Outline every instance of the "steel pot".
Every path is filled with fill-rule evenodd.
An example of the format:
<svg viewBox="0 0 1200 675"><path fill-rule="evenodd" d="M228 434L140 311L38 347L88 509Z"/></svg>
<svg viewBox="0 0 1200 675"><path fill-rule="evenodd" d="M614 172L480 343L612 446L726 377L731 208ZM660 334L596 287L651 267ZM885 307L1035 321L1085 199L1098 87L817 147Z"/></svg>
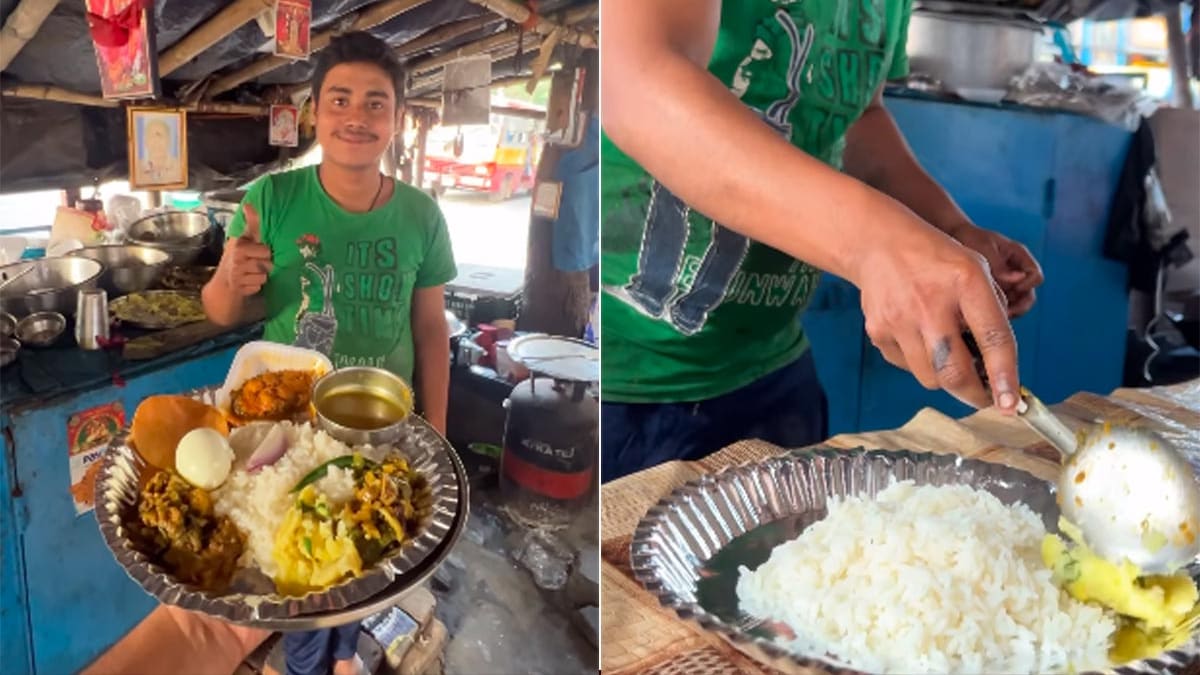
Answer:
<svg viewBox="0 0 1200 675"><path fill-rule="evenodd" d="M0 292L0 309L21 316L45 311L74 316L76 297L79 290L95 287L104 267L100 262L82 257L49 257L7 265L0 267L0 280L10 280Z"/></svg>
<svg viewBox="0 0 1200 675"><path fill-rule="evenodd" d="M140 219L128 228L127 237L130 243L162 250L170 254L173 264L182 266L191 265L209 243L212 226L210 219L206 214L197 212L173 211L156 214Z"/></svg>
<svg viewBox="0 0 1200 675"><path fill-rule="evenodd" d="M930 75L941 81L947 90L974 89L1007 89L1012 78L1024 71L1035 61L1042 29L1041 25L1031 20L993 16L956 14L917 10L912 13L908 32L907 51L911 72Z"/></svg>
<svg viewBox="0 0 1200 675"><path fill-rule="evenodd" d="M105 268L97 284L108 293L110 298L147 289L159 280L171 259L171 254L164 250L142 245L100 245L74 250L66 255L87 258L100 262Z"/></svg>

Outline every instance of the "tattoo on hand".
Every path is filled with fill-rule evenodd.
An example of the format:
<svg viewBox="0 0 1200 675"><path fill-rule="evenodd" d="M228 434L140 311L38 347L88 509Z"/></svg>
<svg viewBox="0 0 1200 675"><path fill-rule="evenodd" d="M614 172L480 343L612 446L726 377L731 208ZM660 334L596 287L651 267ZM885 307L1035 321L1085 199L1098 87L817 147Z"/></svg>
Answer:
<svg viewBox="0 0 1200 675"><path fill-rule="evenodd" d="M932 363L935 372L940 372L946 368L948 364L951 350L949 338L944 337L938 341L934 348Z"/></svg>

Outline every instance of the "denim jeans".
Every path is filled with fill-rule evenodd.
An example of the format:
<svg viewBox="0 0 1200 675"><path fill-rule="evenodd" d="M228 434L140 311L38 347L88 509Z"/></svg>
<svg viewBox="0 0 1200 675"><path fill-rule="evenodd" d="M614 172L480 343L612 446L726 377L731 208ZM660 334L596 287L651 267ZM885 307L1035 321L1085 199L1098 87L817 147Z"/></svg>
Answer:
<svg viewBox="0 0 1200 675"><path fill-rule="evenodd" d="M286 675L330 675L334 662L353 658L357 650L360 622L356 622L329 629L310 631L285 633L283 637L286 660Z"/></svg>
<svg viewBox="0 0 1200 675"><path fill-rule="evenodd" d="M705 401L681 403L603 403L601 419L602 480L606 482L667 461L699 459L740 440L759 439L784 447L800 447L824 441L828 433L828 408L826 398L817 376L814 360L810 350L797 360L733 392Z"/></svg>

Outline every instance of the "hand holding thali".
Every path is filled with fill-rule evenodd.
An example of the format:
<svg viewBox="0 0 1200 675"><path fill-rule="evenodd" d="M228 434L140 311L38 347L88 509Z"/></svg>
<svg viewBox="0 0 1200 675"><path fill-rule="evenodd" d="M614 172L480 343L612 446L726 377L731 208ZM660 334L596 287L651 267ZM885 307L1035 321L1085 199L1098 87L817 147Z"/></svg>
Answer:
<svg viewBox="0 0 1200 675"><path fill-rule="evenodd" d="M291 399L291 410L271 409L271 419L256 417L252 408L243 406L241 416L230 414L230 403L260 382L280 380L289 363L300 367L288 376L309 386L322 373L309 370L306 381L299 372L324 358L306 351L257 343L242 349L258 359L237 359L225 389L201 391L197 397L154 396L141 403L128 433L117 440L106 456L97 483L97 514L105 539L129 574L158 599L236 622L274 628L305 628L362 610L387 594L399 592L429 573L462 529L463 471L455 453L437 433L415 416L407 419L396 443L347 444L321 428L309 398Z"/></svg>

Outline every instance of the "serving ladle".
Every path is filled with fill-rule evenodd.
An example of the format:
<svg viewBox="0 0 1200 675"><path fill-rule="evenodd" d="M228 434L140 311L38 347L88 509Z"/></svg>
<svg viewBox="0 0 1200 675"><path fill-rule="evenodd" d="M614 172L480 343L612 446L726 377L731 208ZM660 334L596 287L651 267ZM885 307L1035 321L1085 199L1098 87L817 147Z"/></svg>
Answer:
<svg viewBox="0 0 1200 675"><path fill-rule="evenodd" d="M1102 422L1076 434L1029 390L1022 386L1017 412L1020 419L1061 453L1063 467L1057 482L1057 497L1063 517L1080 530L1085 544L1100 557L1117 564L1127 560L1146 574L1170 574L1196 559L1200 551L1200 484L1190 463L1174 446L1152 431ZM988 383L980 351L969 333L963 337L975 360L976 368L986 388Z"/></svg>

